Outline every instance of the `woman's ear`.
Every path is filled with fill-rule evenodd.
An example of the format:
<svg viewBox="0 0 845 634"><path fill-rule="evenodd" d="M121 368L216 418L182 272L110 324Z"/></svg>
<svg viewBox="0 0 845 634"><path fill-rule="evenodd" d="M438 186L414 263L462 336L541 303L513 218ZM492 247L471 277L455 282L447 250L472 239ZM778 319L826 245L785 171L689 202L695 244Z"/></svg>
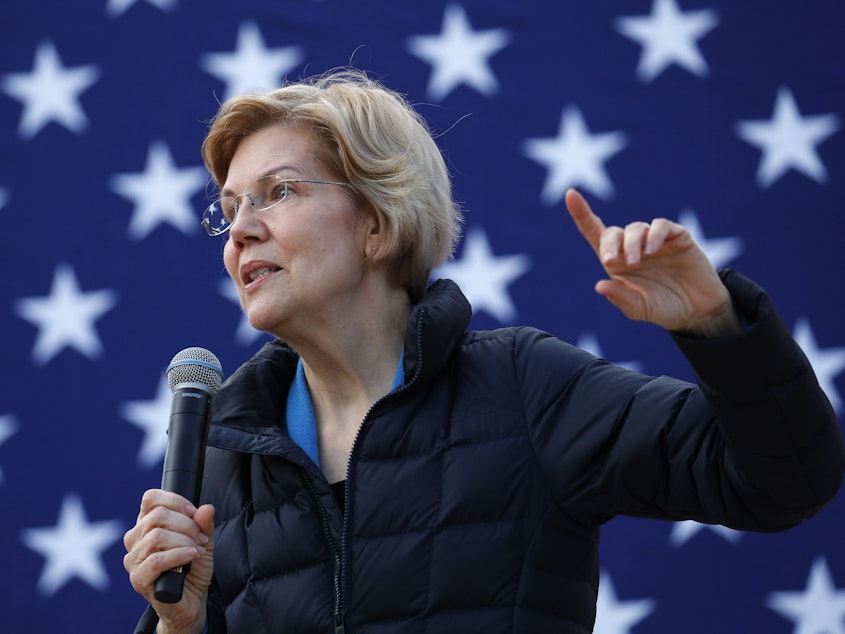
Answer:
<svg viewBox="0 0 845 634"><path fill-rule="evenodd" d="M376 256L383 242L383 235L381 223L377 215L373 210L366 214L364 222L365 236L365 251L364 256L368 259L374 259Z"/></svg>

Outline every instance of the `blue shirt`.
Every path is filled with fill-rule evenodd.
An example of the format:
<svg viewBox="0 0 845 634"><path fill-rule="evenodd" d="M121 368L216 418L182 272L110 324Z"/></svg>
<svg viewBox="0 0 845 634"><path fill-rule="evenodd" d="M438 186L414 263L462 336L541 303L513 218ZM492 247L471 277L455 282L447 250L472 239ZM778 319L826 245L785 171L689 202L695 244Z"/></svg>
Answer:
<svg viewBox="0 0 845 634"><path fill-rule="evenodd" d="M300 357L297 367L296 374L289 390L286 409L287 428L291 439L303 449L318 467L320 466L316 422L312 402L304 373L304 366ZM391 391L404 384L404 373L403 366L404 350L398 364L391 389Z"/></svg>

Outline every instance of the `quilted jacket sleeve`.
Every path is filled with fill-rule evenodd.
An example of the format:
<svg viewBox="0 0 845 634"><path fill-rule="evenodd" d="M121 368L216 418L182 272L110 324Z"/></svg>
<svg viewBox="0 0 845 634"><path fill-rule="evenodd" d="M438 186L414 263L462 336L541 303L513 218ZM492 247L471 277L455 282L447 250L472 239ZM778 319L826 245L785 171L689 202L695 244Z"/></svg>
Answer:
<svg viewBox="0 0 845 634"><path fill-rule="evenodd" d="M748 326L741 335L712 339L673 338L694 369L698 386L666 377L651 378L617 368L535 330L523 333L516 344L515 361L523 395L526 417L538 456L562 508L575 520L587 524L600 523L618 514L723 524L738 529L773 531L787 529L820 510L835 494L842 480L845 461L841 431L830 404L818 384L807 359L792 338L763 289L735 272L723 271L722 276Z"/></svg>

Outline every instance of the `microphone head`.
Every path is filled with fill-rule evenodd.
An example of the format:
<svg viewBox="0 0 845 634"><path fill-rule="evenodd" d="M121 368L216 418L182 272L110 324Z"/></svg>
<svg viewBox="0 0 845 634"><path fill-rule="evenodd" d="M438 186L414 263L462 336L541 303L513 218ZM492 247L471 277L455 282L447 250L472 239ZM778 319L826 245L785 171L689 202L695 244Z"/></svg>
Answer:
<svg viewBox="0 0 845 634"><path fill-rule="evenodd" d="M207 388L211 395L215 394L221 386L223 379L222 367L218 359L212 352L200 347L190 347L179 352L174 356L166 370L167 377L171 390L175 390L180 384L188 383L199 384Z"/></svg>

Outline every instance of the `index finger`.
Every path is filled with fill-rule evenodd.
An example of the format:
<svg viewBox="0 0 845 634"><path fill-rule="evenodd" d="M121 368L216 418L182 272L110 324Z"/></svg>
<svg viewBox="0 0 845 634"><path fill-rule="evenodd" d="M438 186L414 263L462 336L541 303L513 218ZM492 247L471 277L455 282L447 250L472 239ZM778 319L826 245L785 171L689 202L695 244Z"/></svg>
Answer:
<svg viewBox="0 0 845 634"><path fill-rule="evenodd" d="M579 231L585 238L598 255L601 235L605 228L606 228L602 221L591 209L584 197L577 190L569 188L566 192L565 197L565 201L567 208Z"/></svg>
<svg viewBox="0 0 845 634"><path fill-rule="evenodd" d="M184 497L176 493L167 491L160 489L149 489L143 494L140 507L139 519L155 508L161 506L168 508L175 511L184 513L192 518L197 509L195 506Z"/></svg>

